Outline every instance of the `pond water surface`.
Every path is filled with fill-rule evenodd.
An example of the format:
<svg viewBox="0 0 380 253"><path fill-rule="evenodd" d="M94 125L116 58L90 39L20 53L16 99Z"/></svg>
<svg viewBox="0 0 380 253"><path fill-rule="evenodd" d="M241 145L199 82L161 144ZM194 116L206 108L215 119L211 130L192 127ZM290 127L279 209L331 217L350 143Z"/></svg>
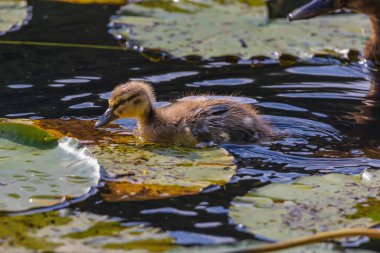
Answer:
<svg viewBox="0 0 380 253"><path fill-rule="evenodd" d="M239 169L231 183L224 188L194 196L155 201L116 203L107 203L97 194L71 208L121 218L126 223L148 224L170 231L180 244L190 245L229 242L253 237L230 221L227 215L227 208L234 197L245 194L250 189L272 182L287 182L303 175L335 172L358 175L364 168L380 168L380 93L376 90L380 77L366 65L357 63L347 64L332 58L314 58L307 63L281 67L277 63L253 67L249 61L231 64L222 59L194 64L178 59L157 63L152 62L135 51L82 48L20 45L4 45L0 48L0 117L12 118L53 119L60 118L97 119L106 108L108 96L115 85L131 79L143 79L152 82L160 102L170 102L186 94L207 92L217 95L237 94L246 97L245 102L254 103L274 128L289 135L285 138L260 145L224 145L236 158ZM30 1L33 11L33 17L29 24L19 30L2 36L0 40L17 40L91 44L117 46L117 41L107 33L106 25L110 17L117 10L118 6L88 5L75 5L42 1ZM359 247L373 249L380 247L378 242L372 241ZM122 121L124 127L133 128L135 121Z"/></svg>

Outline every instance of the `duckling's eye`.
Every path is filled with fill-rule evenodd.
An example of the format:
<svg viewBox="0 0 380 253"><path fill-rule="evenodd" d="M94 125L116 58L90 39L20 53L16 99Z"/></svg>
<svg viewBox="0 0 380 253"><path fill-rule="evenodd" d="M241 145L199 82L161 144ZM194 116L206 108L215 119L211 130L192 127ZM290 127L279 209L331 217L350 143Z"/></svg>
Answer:
<svg viewBox="0 0 380 253"><path fill-rule="evenodd" d="M135 94L129 97L130 98L120 100L114 107L114 109L118 108L119 106L130 101L139 95L137 94Z"/></svg>

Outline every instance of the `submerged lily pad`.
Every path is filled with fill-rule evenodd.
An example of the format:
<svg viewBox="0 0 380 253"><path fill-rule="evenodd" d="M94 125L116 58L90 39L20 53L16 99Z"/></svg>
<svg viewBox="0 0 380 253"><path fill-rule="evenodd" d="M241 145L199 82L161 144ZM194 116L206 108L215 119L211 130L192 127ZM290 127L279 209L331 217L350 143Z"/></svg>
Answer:
<svg viewBox="0 0 380 253"><path fill-rule="evenodd" d="M234 55L244 58L263 55L271 56L275 53L282 54L286 53L303 57L322 50L349 49L361 49L365 42L370 30L369 20L362 15L326 16L315 19L291 23L286 20L278 20L267 22L267 12L263 1L228 1L210 0L200 1L194 0L178 1L164 0L160 1L152 0L143 0L129 3L122 8L120 14L113 16L110 23L112 34L117 38L124 38L128 41L127 46L141 50L146 49L163 50L176 57L180 57L197 55L206 58L219 56ZM363 34L363 30L369 32Z"/></svg>
<svg viewBox="0 0 380 253"><path fill-rule="evenodd" d="M317 176L303 177L290 184L283 184L275 183L253 190L243 197L238 197L232 202L229 215L237 224L243 224L249 232L275 240L285 240L313 234L318 232L343 228L368 227L380 222L380 218L377 214L380 201L380 170L369 170L364 172L362 176L356 176L337 174L331 174L323 176Z"/></svg>
<svg viewBox="0 0 380 253"><path fill-rule="evenodd" d="M52 1L63 2L75 4L118 4L116 5L126 4L124 3L128 0L54 0Z"/></svg>
<svg viewBox="0 0 380 253"><path fill-rule="evenodd" d="M50 242L43 238L38 238L34 237L35 233L44 228L51 225L58 227L67 224L72 220L68 217L62 217L56 212L51 212L47 213L41 213L24 216L16 216L0 217L0 252L20 252L15 250L15 248L23 248L31 250L53 250L58 244Z"/></svg>
<svg viewBox="0 0 380 253"><path fill-rule="evenodd" d="M44 207L58 204L70 199L78 197L88 193L92 187L97 186L100 177L99 170L99 165L96 160L90 153L87 148L81 146L76 140L69 138L63 138L58 140L47 132L33 126L16 123L12 123L0 122L0 211L21 211L33 208Z"/></svg>
<svg viewBox="0 0 380 253"><path fill-rule="evenodd" d="M85 143L109 175L106 185L107 193L103 193L104 198L109 201L138 200L158 199L195 194L210 186L227 184L236 172L236 167L233 162L234 158L223 149L219 148L192 149L175 146L142 143L132 136L132 133L115 125L110 125L109 129L94 129L95 121L67 120L40 120L34 122L57 136L66 135L80 139Z"/></svg>
<svg viewBox="0 0 380 253"><path fill-rule="evenodd" d="M228 244L210 245L187 247L180 245L176 242L177 238L176 233L163 231L158 228L140 225L128 226L123 224L120 220L86 212L78 213L74 213L67 210L62 210L59 212L52 212L35 214L24 216L1 217L0 222L0 252L7 252L29 253L34 252L58 252L63 253L80 252L103 253L120 253L124 252L149 253L149 252L156 253L162 252L173 253L188 253L197 252L212 253L216 252L221 253L228 253L251 249L262 245L265 243L255 240L249 240ZM323 243L321 244L311 245L280 251L284 253L313 252L317 250L316 252L337 253L342 251L331 243ZM373 251L347 249L344 252L349 253L369 253Z"/></svg>
<svg viewBox="0 0 380 253"><path fill-rule="evenodd" d="M8 31L16 29L22 26L27 19L29 14L28 11L27 1L23 0L3 0L1 1L0 2L0 35Z"/></svg>
<svg viewBox="0 0 380 253"><path fill-rule="evenodd" d="M59 252L63 253L76 252L123 252L127 249L131 252L161 252L168 251L176 247L174 239L168 233L156 228L141 226L123 226L120 222L111 219L105 216L87 213L83 213L71 214L70 212L63 211L59 212L52 212L41 214L36 214L25 216L1 217L0 222L0 252Z"/></svg>

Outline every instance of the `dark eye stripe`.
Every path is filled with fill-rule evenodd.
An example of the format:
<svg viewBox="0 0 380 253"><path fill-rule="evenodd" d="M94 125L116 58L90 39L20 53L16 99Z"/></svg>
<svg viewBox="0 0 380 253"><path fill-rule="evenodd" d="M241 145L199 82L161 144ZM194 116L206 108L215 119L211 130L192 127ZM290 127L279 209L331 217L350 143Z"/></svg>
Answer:
<svg viewBox="0 0 380 253"><path fill-rule="evenodd" d="M124 99L120 101L113 107L115 111L120 105L121 105L137 97L138 95L139 94L135 94L126 99Z"/></svg>

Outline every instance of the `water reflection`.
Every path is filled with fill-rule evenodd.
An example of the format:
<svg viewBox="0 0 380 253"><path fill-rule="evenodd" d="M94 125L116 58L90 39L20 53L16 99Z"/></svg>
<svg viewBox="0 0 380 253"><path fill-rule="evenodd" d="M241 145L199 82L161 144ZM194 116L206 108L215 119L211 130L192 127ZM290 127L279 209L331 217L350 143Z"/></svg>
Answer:
<svg viewBox="0 0 380 253"><path fill-rule="evenodd" d="M17 89L25 89L33 87L33 85L31 84L11 84L7 85L8 88Z"/></svg>
<svg viewBox="0 0 380 253"><path fill-rule="evenodd" d="M296 67L288 68L286 71L290 73L307 75L316 76L327 76L336 77L351 78L355 78L360 77L365 78L366 76L363 72L361 68L357 68L351 65L349 66L343 66L338 64L336 65L323 66L303 67Z"/></svg>
<svg viewBox="0 0 380 253"><path fill-rule="evenodd" d="M352 117L355 121L357 123L361 125L372 124L379 121L380 103L380 88L379 90L380 82L380 74L377 69L373 69L371 73L371 78L369 90L365 98L357 108L357 112L351 112Z"/></svg>
<svg viewBox="0 0 380 253"><path fill-rule="evenodd" d="M181 77L194 76L200 73L196 72L197 71L179 71L181 72L176 72L158 75L148 76L146 76L142 79L144 80L153 83L160 83L170 81L181 78Z"/></svg>
<svg viewBox="0 0 380 253"><path fill-rule="evenodd" d="M59 79L55 80L56 83L71 84L89 83L92 80L86 79L81 79L77 78L79 79Z"/></svg>
<svg viewBox="0 0 380 253"><path fill-rule="evenodd" d="M253 79L245 78L223 78L225 79L213 80L207 80L199 82L194 82L191 84L186 84L186 86L193 87L199 87L203 86L207 87L212 86L228 86L241 85L253 83L254 81Z"/></svg>
<svg viewBox="0 0 380 253"><path fill-rule="evenodd" d="M69 101L73 99L86 97L91 95L93 93L82 93L84 94L70 95L66 96L61 99L63 101Z"/></svg>

